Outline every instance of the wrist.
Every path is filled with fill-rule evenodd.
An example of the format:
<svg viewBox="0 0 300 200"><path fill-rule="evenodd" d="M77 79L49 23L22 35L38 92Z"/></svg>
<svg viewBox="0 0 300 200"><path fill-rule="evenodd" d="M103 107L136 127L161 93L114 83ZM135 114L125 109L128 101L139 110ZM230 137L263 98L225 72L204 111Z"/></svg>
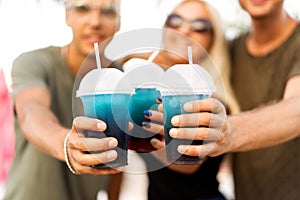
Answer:
<svg viewBox="0 0 300 200"><path fill-rule="evenodd" d="M58 144L58 148L55 148L56 152L55 153L55 157L60 160L64 162L65 162L64 146L65 139L69 132L71 132L71 130L69 129L64 129L60 135L59 143Z"/></svg>
<svg viewBox="0 0 300 200"><path fill-rule="evenodd" d="M239 125L242 124L244 124L243 120L241 116L236 115L234 116L230 116L228 119L230 127L230 144L227 146L229 147L227 153L233 152L237 152L241 151L242 146L244 145L242 137L239 135L240 129Z"/></svg>

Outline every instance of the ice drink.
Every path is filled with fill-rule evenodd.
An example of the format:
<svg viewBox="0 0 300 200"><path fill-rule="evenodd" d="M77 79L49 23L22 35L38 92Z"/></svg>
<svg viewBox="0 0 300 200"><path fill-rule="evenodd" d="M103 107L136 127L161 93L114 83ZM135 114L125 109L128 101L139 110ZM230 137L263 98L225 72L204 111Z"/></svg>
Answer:
<svg viewBox="0 0 300 200"><path fill-rule="evenodd" d="M189 101L198 100L204 99L209 97L209 95L203 94L199 94L197 95L177 95L163 96L164 119L164 126L166 146L167 156L168 161L172 163L179 164L196 164L201 163L201 159L199 157L193 156L189 156L178 153L177 149L178 145L189 145L193 144L196 145L201 145L203 141L195 140L175 139L170 137L169 133L170 129L174 127L171 123L172 116L188 113L183 110L183 104Z"/></svg>
<svg viewBox="0 0 300 200"><path fill-rule="evenodd" d="M144 116L144 111L149 110L157 110L158 105L156 99L161 96L160 91L155 88L136 88L134 93L130 99L129 107L130 119L134 123L134 127L129 133L129 141L128 148L134 150L138 152L149 152L155 150L149 141L154 137L158 137L158 135L154 133L147 131L142 127L142 123L148 120Z"/></svg>
<svg viewBox="0 0 300 200"><path fill-rule="evenodd" d="M133 93L132 94L129 104L130 120L133 125L133 129L129 133L128 144L128 148L136 151L144 153L149 152L156 149L150 144L150 140L154 137L160 137L158 134L148 131L143 128L142 123L149 120L144 117L144 111L149 110L157 110L158 105L156 99L161 96L160 91L155 87L160 84L164 72L161 67L155 64L148 61L140 61L129 69L130 70L125 71L124 79L128 80L131 84Z"/></svg>
<svg viewBox="0 0 300 200"><path fill-rule="evenodd" d="M195 100L201 100L205 98L209 98L215 89L215 87L211 77L208 72L199 65L191 64L179 64L175 65L168 69L164 75L164 84L165 88L162 93L163 106L164 114L164 131L166 146L166 154L168 162L176 164L198 164L202 162L202 158L195 156L189 156L181 154L177 151L178 145L201 145L203 141L198 140L176 139L170 137L169 132L171 128L179 128L172 126L171 121L172 117L176 115L187 114L183 108L184 103ZM187 127L180 125L181 128L196 128L194 127Z"/></svg>
<svg viewBox="0 0 300 200"><path fill-rule="evenodd" d="M107 124L107 129L102 133L96 132L98 133L87 132L87 137L115 137L118 141L118 145L115 149L119 156L113 161L108 163L92 166L95 168L115 168L121 166L127 165L127 159L128 139L127 135L129 119L128 106L130 96L130 92L125 87L126 84L119 83L123 76L123 72L119 70L111 68L112 69L106 68L101 70L97 69L93 70L86 75L81 83L77 94L82 100L85 116L93 118L97 118L103 121Z"/></svg>

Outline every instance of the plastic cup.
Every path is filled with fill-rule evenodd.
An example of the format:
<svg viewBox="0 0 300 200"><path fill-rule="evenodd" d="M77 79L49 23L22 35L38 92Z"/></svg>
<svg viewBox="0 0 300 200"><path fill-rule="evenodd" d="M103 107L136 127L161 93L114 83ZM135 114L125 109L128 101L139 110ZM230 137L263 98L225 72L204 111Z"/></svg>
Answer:
<svg viewBox="0 0 300 200"><path fill-rule="evenodd" d="M167 70L164 76L163 82L165 87L162 91L162 95L164 115L164 131L166 146L166 155L168 162L176 164L199 164L202 162L202 158L197 156L189 156L181 154L177 151L178 145L197 145L202 144L203 141L195 140L179 139L175 139L170 137L169 132L171 128L176 128L171 124L171 120L175 115L179 115L188 113L184 111L183 106L186 102L194 100L201 100L210 97L213 91L215 91L215 87L211 77L208 72L199 65L193 64L189 64L181 65L178 64L173 66Z"/></svg>
<svg viewBox="0 0 300 200"><path fill-rule="evenodd" d="M112 68L105 68L103 69L95 69L89 72L83 79L80 84L77 94L81 99L83 106L85 116L93 118L97 118L107 123L107 129L102 133L97 132L97 133L90 131L86 133L86 137L95 137L99 138L108 137L115 137L118 141L118 145L115 149L119 155L114 161L107 163L92 166L95 168L114 168L127 165L128 147L128 139L127 134L129 118L128 109L128 105L130 96L130 92L125 84L118 84L124 75L122 71Z"/></svg>
<svg viewBox="0 0 300 200"><path fill-rule="evenodd" d="M128 148L142 153L150 152L156 150L151 144L150 141L153 137L160 138L160 135L146 130L142 127L143 122L148 121L144 116L144 111L149 110L157 110L158 106L156 99L161 96L160 92L157 88L157 86L161 80L164 72L162 68L153 63L148 63L150 62L146 61L145 62L137 64L127 71L125 71L125 76L130 82L133 88L134 92L131 97L129 102L129 106L130 120L133 125L133 129L129 131Z"/></svg>
<svg viewBox="0 0 300 200"><path fill-rule="evenodd" d="M130 100L129 107L130 119L135 125L133 129L129 133L129 139L128 148L134 150L138 152L150 152L156 149L151 145L150 140L155 137L159 139L159 135L145 130L142 126L143 121L144 122L148 120L144 116L144 110L157 110L158 106L156 99L161 96L160 91L155 88L136 88L135 91Z"/></svg>

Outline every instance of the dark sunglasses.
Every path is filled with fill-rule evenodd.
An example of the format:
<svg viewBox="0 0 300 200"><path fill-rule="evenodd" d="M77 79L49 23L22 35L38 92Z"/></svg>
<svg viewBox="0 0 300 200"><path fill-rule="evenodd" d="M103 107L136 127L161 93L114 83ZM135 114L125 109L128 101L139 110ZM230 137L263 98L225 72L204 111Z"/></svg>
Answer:
<svg viewBox="0 0 300 200"><path fill-rule="evenodd" d="M184 21L185 22L189 23L191 30L200 33L207 32L211 31L212 27L211 23L209 20L201 18L195 19L191 21L189 21L185 19L179 15L175 14L170 14L167 18L165 23L167 27L174 28L174 29L179 28L183 25Z"/></svg>
<svg viewBox="0 0 300 200"><path fill-rule="evenodd" d="M112 16L112 17L116 16L118 12L116 6L112 5L107 6L105 7L101 7L89 4L87 2L83 2L79 1L79 2L72 3L68 3L66 4L66 8L70 9L74 9L76 13L84 14L88 14L89 13L93 10L95 9L100 11L102 15L108 16Z"/></svg>

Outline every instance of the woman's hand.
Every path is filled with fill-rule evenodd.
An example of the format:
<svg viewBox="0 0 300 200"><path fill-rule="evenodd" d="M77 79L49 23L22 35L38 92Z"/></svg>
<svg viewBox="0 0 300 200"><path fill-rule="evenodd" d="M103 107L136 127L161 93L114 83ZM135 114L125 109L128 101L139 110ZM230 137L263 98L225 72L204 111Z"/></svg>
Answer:
<svg viewBox="0 0 300 200"><path fill-rule="evenodd" d="M154 147L157 149L163 148L165 143L164 136L164 132L163 121L164 123L163 113L159 111L152 110L148 110L143 113L145 113L144 117L150 121L148 121L143 123L143 128L148 131L158 135L158 137L155 137L151 139L151 143L153 147Z"/></svg>
<svg viewBox="0 0 300 200"><path fill-rule="evenodd" d="M108 168L106 169L96 169L90 166L100 164L104 164L114 160L117 158L117 153L113 148L117 147L118 143L117 139L112 137L100 138L88 138L84 136L84 131L89 130L95 132L102 132L106 129L106 125L103 121L96 119L89 118L80 116L74 119L71 131L69 137L65 142L65 146L68 160L70 167L78 174L91 174L95 175L112 174L119 173L120 170ZM94 153L88 153L92 151Z"/></svg>

